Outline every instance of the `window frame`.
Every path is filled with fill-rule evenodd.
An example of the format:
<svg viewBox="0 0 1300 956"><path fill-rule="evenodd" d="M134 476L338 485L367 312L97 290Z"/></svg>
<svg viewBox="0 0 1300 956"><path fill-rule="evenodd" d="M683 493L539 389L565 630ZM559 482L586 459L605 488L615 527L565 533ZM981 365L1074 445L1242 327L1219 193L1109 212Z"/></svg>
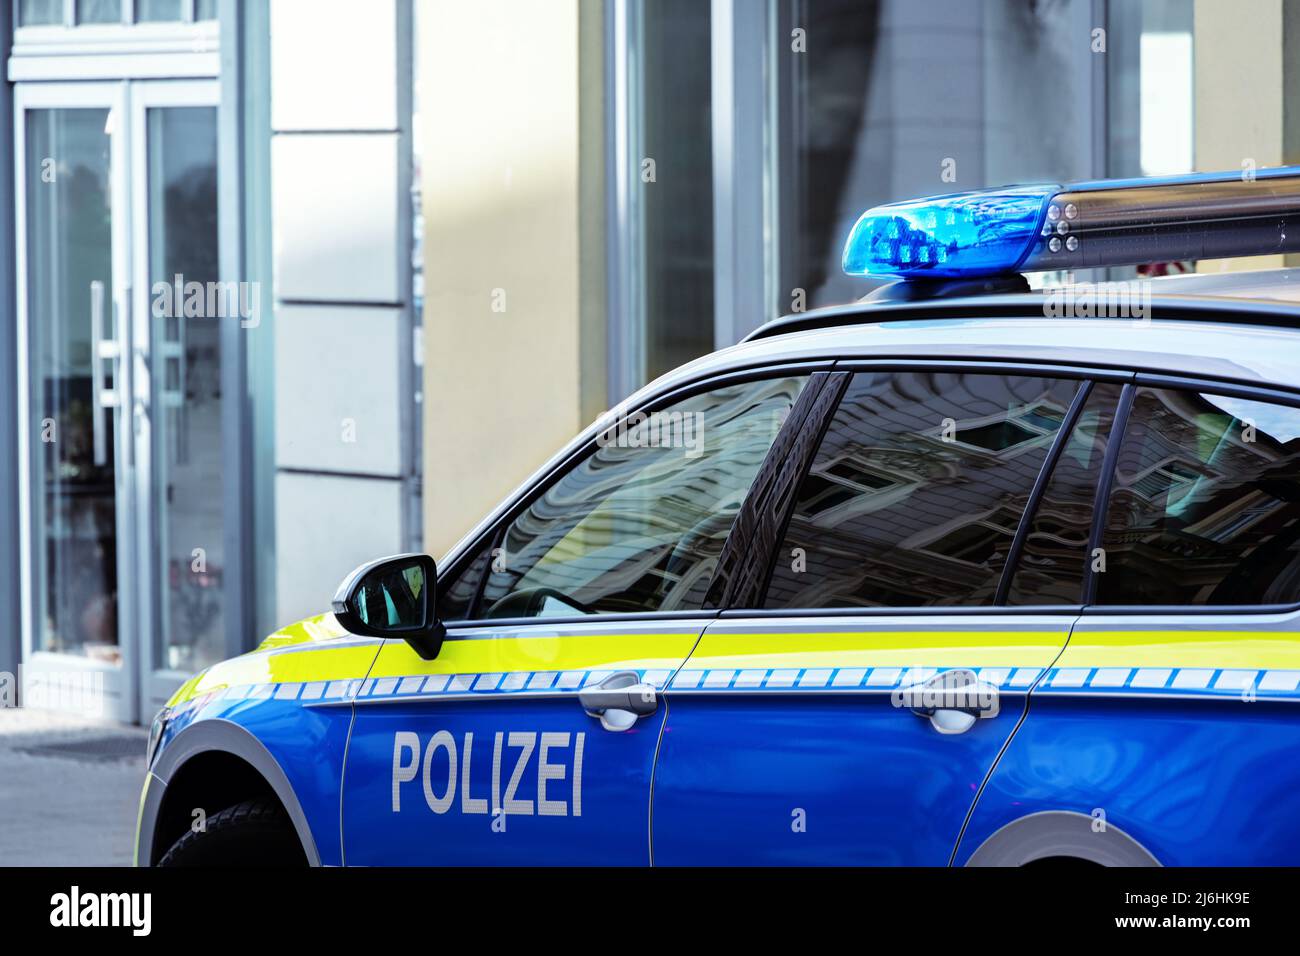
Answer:
<svg viewBox="0 0 1300 956"><path fill-rule="evenodd" d="M445 592L446 584L466 572L483 548L497 547L502 534L517 517L598 449L597 437L611 423L603 416L561 452L562 458L535 475L518 488L446 556L445 567L440 563L437 576L437 593L439 597ZM761 364L720 372L713 371L649 394L639 401L619 408L619 420L638 413L652 413L691 397L722 387L753 381L803 375L810 377L817 372L830 371L835 364L835 359L811 359L770 364ZM698 610L609 612L587 615L477 619L449 619L443 622L460 630L494 630L527 626L559 626L606 621L665 620L717 617L721 608L702 608ZM476 606L488 578L486 570L474 584ZM754 490L752 484L741 504L742 511L750 501ZM775 440L768 452L769 457L780 444ZM767 468L770 461L766 457L759 469Z"/></svg>
<svg viewBox="0 0 1300 956"><path fill-rule="evenodd" d="M65 0L61 23L20 26L18 0L0 0L10 3L13 27L13 40L7 65L11 82L64 80L193 79L222 76L221 54L224 0L218 5L215 19L194 20L197 0L183 0L181 20L136 22L135 15L136 0L123 0L120 20L106 23L77 23L75 16L75 0Z"/></svg>

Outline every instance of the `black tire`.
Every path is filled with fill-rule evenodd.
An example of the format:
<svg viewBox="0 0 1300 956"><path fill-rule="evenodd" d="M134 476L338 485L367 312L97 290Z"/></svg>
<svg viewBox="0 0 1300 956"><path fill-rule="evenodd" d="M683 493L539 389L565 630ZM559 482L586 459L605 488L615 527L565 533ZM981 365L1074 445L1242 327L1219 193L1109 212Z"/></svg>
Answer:
<svg viewBox="0 0 1300 956"><path fill-rule="evenodd" d="M220 811L207 819L205 829L198 831L189 828L170 848L157 864L161 867L184 867L262 866L279 867L306 866L306 858L292 823L280 805L272 800L259 799L246 801Z"/></svg>

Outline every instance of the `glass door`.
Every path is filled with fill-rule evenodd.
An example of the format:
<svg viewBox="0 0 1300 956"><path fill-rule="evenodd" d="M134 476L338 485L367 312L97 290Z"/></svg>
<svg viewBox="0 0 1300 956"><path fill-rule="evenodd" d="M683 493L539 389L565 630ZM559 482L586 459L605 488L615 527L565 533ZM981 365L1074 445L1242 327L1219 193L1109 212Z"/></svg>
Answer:
<svg viewBox="0 0 1300 956"><path fill-rule="evenodd" d="M222 404L222 324L240 318L239 286L219 283L217 214L217 84L213 81L138 81L117 83L20 84L15 91L18 174L19 328L23 436L24 662L29 704L87 711L123 721L145 720L189 674L225 656Z"/></svg>
<svg viewBox="0 0 1300 956"><path fill-rule="evenodd" d="M151 709L161 706L185 677L225 657L223 480L225 472L222 439L222 325L240 319L240 286L219 282L217 174L217 84L211 81L136 83L132 88L133 337L143 345L136 352L134 390L137 403L149 410L138 422L137 451L143 466L136 497L140 539L148 543L138 584L142 634L148 643L141 656L144 705Z"/></svg>
<svg viewBox="0 0 1300 956"><path fill-rule="evenodd" d="M133 558L131 497L134 466L129 420L130 371L123 359L130 351L125 210L125 88L117 84L20 85L15 91L20 375L20 454L22 458L24 685L28 703L83 711L124 720L135 719L136 676L131 665L132 603L122 592Z"/></svg>

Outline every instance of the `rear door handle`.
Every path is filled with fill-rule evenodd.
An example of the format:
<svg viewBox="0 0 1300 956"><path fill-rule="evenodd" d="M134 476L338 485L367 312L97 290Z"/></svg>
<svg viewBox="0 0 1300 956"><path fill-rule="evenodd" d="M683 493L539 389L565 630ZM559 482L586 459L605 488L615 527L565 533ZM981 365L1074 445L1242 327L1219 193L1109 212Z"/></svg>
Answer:
<svg viewBox="0 0 1300 956"><path fill-rule="evenodd" d="M641 717L655 713L657 709L657 690L653 685L642 682L636 672L620 672L611 675L596 685L580 690L578 695L580 704L588 715L599 719L603 728L615 732L627 730Z"/></svg>
<svg viewBox="0 0 1300 956"><path fill-rule="evenodd" d="M927 680L896 692L895 705L910 708L914 714L929 719L935 730L943 734L960 734L970 729L977 720L996 717L1000 711L998 686L979 680L974 671L963 669L954 669L934 675Z"/></svg>

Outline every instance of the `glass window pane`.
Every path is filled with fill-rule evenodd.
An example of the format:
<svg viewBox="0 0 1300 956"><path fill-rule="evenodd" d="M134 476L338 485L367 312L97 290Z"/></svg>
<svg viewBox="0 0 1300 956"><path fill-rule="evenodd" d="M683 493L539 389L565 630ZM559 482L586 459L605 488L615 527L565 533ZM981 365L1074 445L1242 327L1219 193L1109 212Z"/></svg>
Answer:
<svg viewBox="0 0 1300 956"><path fill-rule="evenodd" d="M1106 448L1122 386L1112 383L1096 383L1059 457L1032 519L1008 593L1008 604L1016 605L1081 604L1097 484L1104 461Z"/></svg>
<svg viewBox="0 0 1300 956"><path fill-rule="evenodd" d="M108 109L39 109L26 113L27 328L31 330L31 420L41 436L32 476L38 601L34 638L40 650L89 656L120 664L117 619L118 608L114 358L95 358L95 342L120 345L121 319L115 315L111 262L111 156Z"/></svg>
<svg viewBox="0 0 1300 956"><path fill-rule="evenodd" d="M63 23L63 0L20 0L19 9L19 22L21 26L55 25Z"/></svg>
<svg viewBox="0 0 1300 956"><path fill-rule="evenodd" d="M1300 409L1209 394L1139 388L1120 451L1103 542L1106 565L1098 580L1097 604L1218 605L1291 603L1300 600Z"/></svg>
<svg viewBox="0 0 1300 956"><path fill-rule="evenodd" d="M182 19L182 0L135 0L135 14L137 22L179 21Z"/></svg>
<svg viewBox="0 0 1300 956"><path fill-rule="evenodd" d="M1041 466L1078 386L1076 382L1029 377L921 371L862 373L853 378L801 488L774 569L765 604L768 608L895 607L990 604L994 599L1007 553Z"/></svg>
<svg viewBox="0 0 1300 956"><path fill-rule="evenodd" d="M769 448L806 378L784 378L729 386L694 397L647 417L639 412L605 433L597 450L558 481L507 527L486 582L479 617L506 617L700 609L703 603L716 562L736 514Z"/></svg>
<svg viewBox="0 0 1300 956"><path fill-rule="evenodd" d="M195 9L195 17L196 21L211 20L217 19L217 0L196 0Z"/></svg>
<svg viewBox="0 0 1300 956"><path fill-rule="evenodd" d="M459 621L471 616L474 601L484 572L491 557L491 548L485 544L456 578L442 579L441 568L438 583L438 612L444 621Z"/></svg>
<svg viewBox="0 0 1300 956"><path fill-rule="evenodd" d="M1109 176L1136 177L1185 173L1193 170L1193 130L1194 98L1193 53L1194 0L1159 0L1135 4L1110 4L1107 13L1107 90L1108 120L1106 124Z"/></svg>
<svg viewBox="0 0 1300 956"><path fill-rule="evenodd" d="M77 0L76 7L76 23L81 24L95 24L118 23L122 20L121 0Z"/></svg>
<svg viewBox="0 0 1300 956"><path fill-rule="evenodd" d="M218 294L216 109L211 107L150 108L147 115L149 251L152 319L153 449L153 498L158 554L156 601L157 641L156 667L192 672L225 657L223 581L226 563L223 546L223 477L225 473L222 439L221 330L223 322L240 320L238 290Z"/></svg>
<svg viewBox="0 0 1300 956"><path fill-rule="evenodd" d="M656 0L643 6L642 129L634 184L643 219L641 288L644 299L644 381L648 380L714 349L713 318L713 209L710 6L697 0Z"/></svg>
<svg viewBox="0 0 1300 956"><path fill-rule="evenodd" d="M1030 4L1020 0L778 0L776 40L772 47L776 92L776 171L778 277L776 312L853 301L868 290L861 281L842 274L841 258L844 240L861 212L882 202L1026 181L1067 182L1092 176L1090 125L1084 118L1094 57L1076 25L1090 0Z"/></svg>

